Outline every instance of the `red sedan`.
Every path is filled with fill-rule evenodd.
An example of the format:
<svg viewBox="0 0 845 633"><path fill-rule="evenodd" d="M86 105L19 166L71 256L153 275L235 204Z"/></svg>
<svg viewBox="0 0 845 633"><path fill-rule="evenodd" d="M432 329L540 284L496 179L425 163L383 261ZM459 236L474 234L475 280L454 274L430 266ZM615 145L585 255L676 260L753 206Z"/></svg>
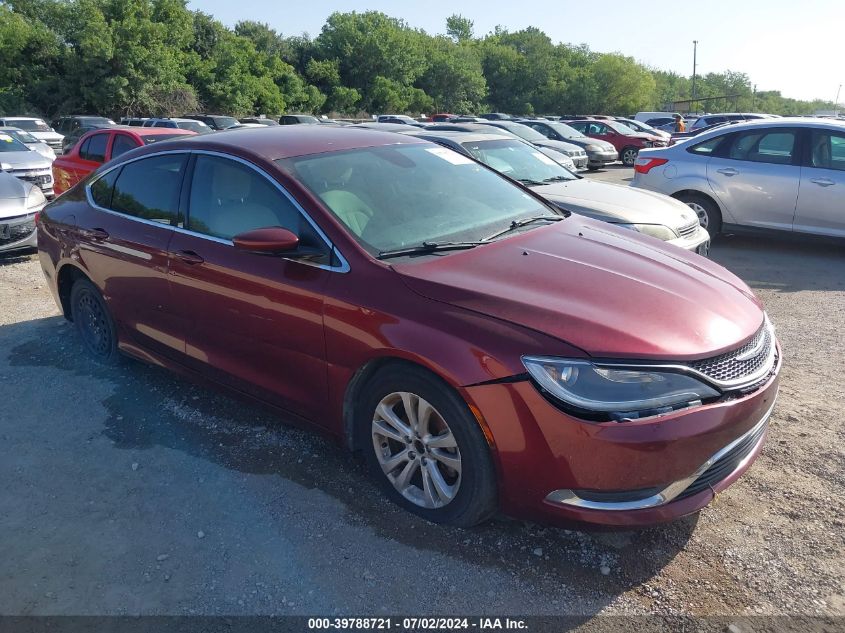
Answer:
<svg viewBox="0 0 845 633"><path fill-rule="evenodd" d="M54 192L58 195L69 189L98 168L102 164L135 148L173 138L196 134L192 131L161 128L142 128L123 126L111 126L107 128L93 130L82 136L69 152L60 156L53 162Z"/></svg>
<svg viewBox="0 0 845 633"><path fill-rule="evenodd" d="M698 511L749 467L762 446L778 389L780 350L760 302L743 282L713 262L642 235L565 212L472 159L417 138L375 131L312 126L282 126L175 140L119 158L44 208L38 226L40 261L54 297L90 354L105 363L123 354L201 377L275 406L290 419L303 420L364 454L387 496L428 520L464 526L475 524L499 510L522 517L623 526L647 525Z"/></svg>
<svg viewBox="0 0 845 633"><path fill-rule="evenodd" d="M586 136L606 141L614 145L623 164L627 166L634 166L639 150L643 148L660 147L668 146L666 140L660 136L636 131L618 122L610 120L599 120L585 119L581 120L566 121L566 124L581 132Z"/></svg>

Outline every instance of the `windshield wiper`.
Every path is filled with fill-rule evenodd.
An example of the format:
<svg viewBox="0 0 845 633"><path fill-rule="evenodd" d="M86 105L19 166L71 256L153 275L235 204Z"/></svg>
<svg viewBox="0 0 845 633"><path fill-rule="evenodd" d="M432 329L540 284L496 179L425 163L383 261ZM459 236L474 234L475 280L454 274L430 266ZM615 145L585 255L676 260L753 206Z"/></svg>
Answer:
<svg viewBox="0 0 845 633"><path fill-rule="evenodd" d="M542 181L540 181L532 179L517 179L517 181L527 186L540 186L544 184L546 184Z"/></svg>
<svg viewBox="0 0 845 633"><path fill-rule="evenodd" d="M536 222L543 221L556 222L564 219L568 214L566 215L550 215L536 216L519 220L515 220L510 223L509 227L487 237L482 241L486 242L489 241L525 226Z"/></svg>
<svg viewBox="0 0 845 633"><path fill-rule="evenodd" d="M543 180L543 183L547 183L573 180L574 178L567 176L563 176L559 175L559 176L550 177Z"/></svg>
<svg viewBox="0 0 845 633"><path fill-rule="evenodd" d="M378 254L378 259L385 259L417 254L427 254L441 251L460 250L469 249L484 244L484 241L441 242L433 242L425 241L418 245L396 249L383 251Z"/></svg>

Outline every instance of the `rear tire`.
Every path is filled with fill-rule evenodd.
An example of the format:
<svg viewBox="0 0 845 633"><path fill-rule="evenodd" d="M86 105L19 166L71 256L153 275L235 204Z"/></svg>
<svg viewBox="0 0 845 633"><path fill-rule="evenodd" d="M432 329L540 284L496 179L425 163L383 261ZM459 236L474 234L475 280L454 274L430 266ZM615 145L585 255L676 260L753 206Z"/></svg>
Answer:
<svg viewBox="0 0 845 633"><path fill-rule="evenodd" d="M463 527L469 527L485 521L495 513L497 506L496 477L490 450L481 428L464 401L447 385L433 375L411 366L395 364L382 369L362 388L356 413L357 446L363 448L369 467L386 495L401 507L431 522Z"/></svg>
<svg viewBox="0 0 845 633"><path fill-rule="evenodd" d="M637 158L639 150L635 147L628 146L622 149L620 153L620 158L623 164L628 167L633 167Z"/></svg>
<svg viewBox="0 0 845 633"><path fill-rule="evenodd" d="M705 196L693 193L684 193L677 196L677 199L689 206L697 214L700 224L714 237L721 232L722 222L721 214L717 205L711 200Z"/></svg>
<svg viewBox="0 0 845 633"><path fill-rule="evenodd" d="M75 326L85 348L91 357L102 364L115 365L121 360L117 345L116 326L112 317L100 292L95 285L86 279L78 279L71 288L70 300L71 314Z"/></svg>

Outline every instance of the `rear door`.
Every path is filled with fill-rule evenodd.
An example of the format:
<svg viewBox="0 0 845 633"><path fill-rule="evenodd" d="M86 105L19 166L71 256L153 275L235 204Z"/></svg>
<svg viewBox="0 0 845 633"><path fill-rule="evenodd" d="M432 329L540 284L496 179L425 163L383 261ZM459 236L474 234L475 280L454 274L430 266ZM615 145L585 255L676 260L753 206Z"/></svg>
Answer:
<svg viewBox="0 0 845 633"><path fill-rule="evenodd" d="M186 155L180 152L151 156L127 163L106 173L90 186L90 198L93 204L77 214L81 261L92 279L101 290L123 334L124 341L128 340L141 347L169 356L180 358L185 349L179 325L175 319L167 276L168 248L177 220Z"/></svg>
<svg viewBox="0 0 845 633"><path fill-rule="evenodd" d="M110 132L98 132L85 139L80 147L75 161L62 161L60 167L56 169L55 177L63 191L72 187L98 168L105 162L111 134Z"/></svg>
<svg viewBox="0 0 845 633"><path fill-rule="evenodd" d="M810 131L802 173L794 226L794 231L845 237L845 133L827 129L815 129Z"/></svg>
<svg viewBox="0 0 845 633"><path fill-rule="evenodd" d="M711 157L707 165L707 177L713 191L725 212L724 222L747 226L792 231L801 176L800 155L800 137L798 129L781 127L765 128L761 127L732 134Z"/></svg>
<svg viewBox="0 0 845 633"><path fill-rule="evenodd" d="M115 132L110 147L109 161L131 150L141 146L138 140L132 135L122 132Z"/></svg>

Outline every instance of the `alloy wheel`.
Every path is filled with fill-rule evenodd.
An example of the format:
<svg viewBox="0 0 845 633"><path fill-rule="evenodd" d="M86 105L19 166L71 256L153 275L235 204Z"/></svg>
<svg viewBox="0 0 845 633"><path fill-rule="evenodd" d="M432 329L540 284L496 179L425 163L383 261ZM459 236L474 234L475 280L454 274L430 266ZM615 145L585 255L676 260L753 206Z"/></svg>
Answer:
<svg viewBox="0 0 845 633"><path fill-rule="evenodd" d="M638 154L638 150L634 148L626 148L622 154L622 161L624 165L628 166L632 166L635 162Z"/></svg>
<svg viewBox="0 0 845 633"><path fill-rule="evenodd" d="M697 202L686 202L687 206L694 210L698 217L701 226L706 229L708 228L709 220L709 216L706 209L702 205Z"/></svg>
<svg viewBox="0 0 845 633"><path fill-rule="evenodd" d="M414 504L423 508L432 509L444 507L454 499L458 492L461 482L461 456L456 440L443 416L427 401L414 393L406 392L394 392L385 396L378 404L373 415L371 431L375 454L384 474L397 491Z"/></svg>

